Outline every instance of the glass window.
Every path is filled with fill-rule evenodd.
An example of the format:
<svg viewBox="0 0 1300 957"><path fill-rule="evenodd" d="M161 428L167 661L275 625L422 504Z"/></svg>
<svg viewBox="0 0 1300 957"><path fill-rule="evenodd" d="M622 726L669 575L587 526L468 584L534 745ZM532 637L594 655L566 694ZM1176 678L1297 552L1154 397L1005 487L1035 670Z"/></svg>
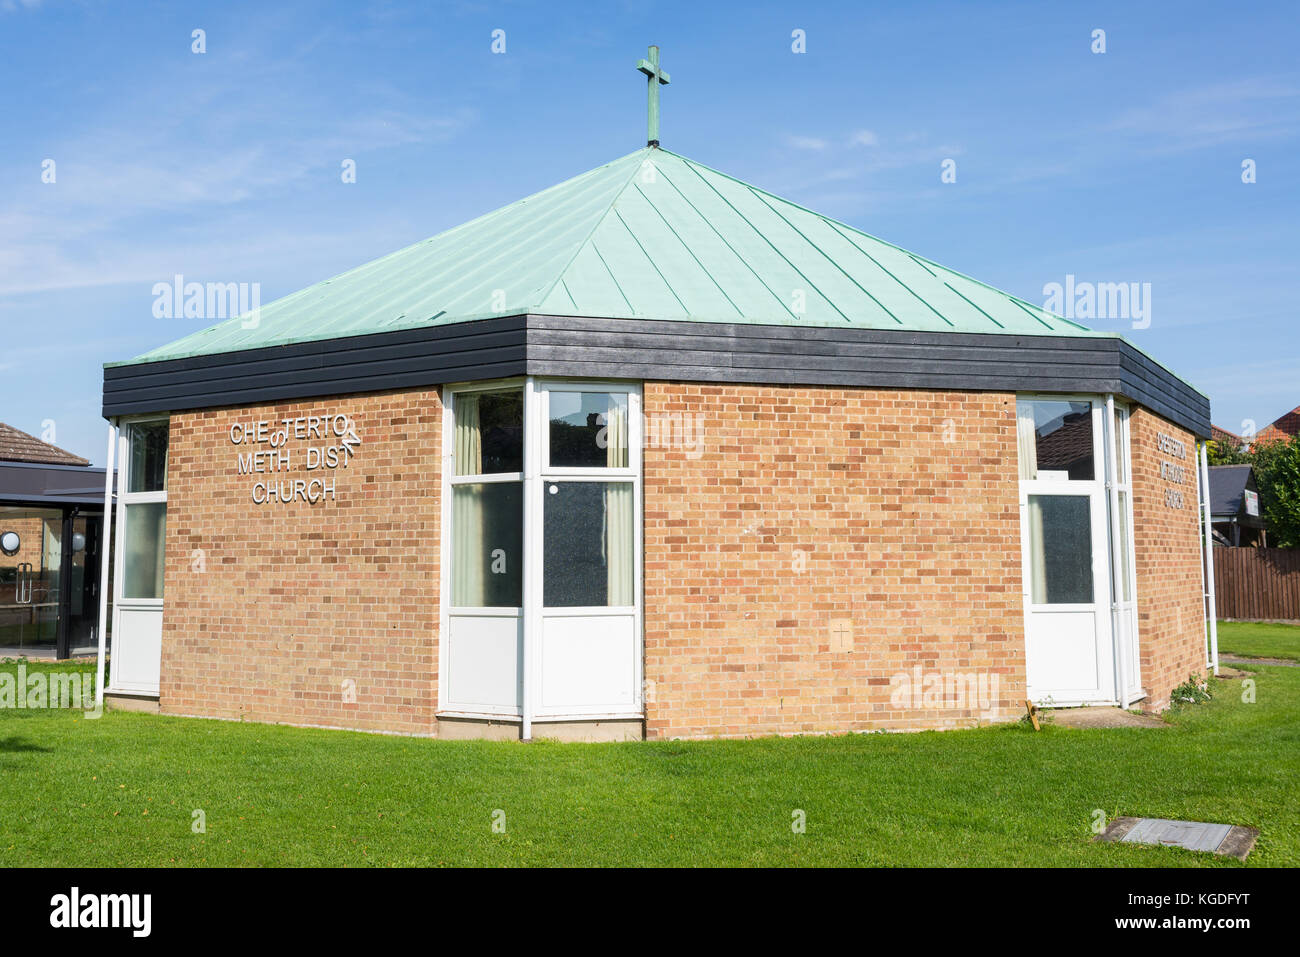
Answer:
<svg viewBox="0 0 1300 957"><path fill-rule="evenodd" d="M1115 457L1117 482L1123 484L1128 481L1126 469L1126 458L1124 454L1126 446L1127 411L1117 406L1115 410L1115 417L1113 429L1114 443L1113 453Z"/></svg>
<svg viewBox="0 0 1300 957"><path fill-rule="evenodd" d="M565 392L549 391L549 465L553 467L624 468L628 466L628 398L626 393L592 392Z"/></svg>
<svg viewBox="0 0 1300 957"><path fill-rule="evenodd" d="M1018 400L1018 441L1020 460L1020 475L1022 479L1061 479L1088 481L1094 479L1092 404L1086 401L1049 400Z"/></svg>
<svg viewBox="0 0 1300 957"><path fill-rule="evenodd" d="M1091 604L1094 600L1092 569L1092 539L1090 499L1086 496L1064 495L1029 495L1028 500L1029 516L1031 601L1035 604Z"/></svg>
<svg viewBox="0 0 1300 957"><path fill-rule="evenodd" d="M1118 517L1120 528L1121 574L1120 592L1122 596L1121 600L1126 602L1131 600L1130 568L1129 501L1129 492L1121 490L1117 493L1118 505Z"/></svg>
<svg viewBox="0 0 1300 957"><path fill-rule="evenodd" d="M547 607L622 607L634 605L634 514L634 491L631 482L547 482L543 488L544 533L543 604Z"/></svg>
<svg viewBox="0 0 1300 957"><path fill-rule="evenodd" d="M508 390L495 392L465 392L456 394L454 400L455 426L454 451L456 476L521 472L523 468L523 390Z"/></svg>
<svg viewBox="0 0 1300 957"><path fill-rule="evenodd" d="M161 599L163 595L166 504L152 503L129 504L125 506L125 535L124 578L121 595L125 599Z"/></svg>
<svg viewBox="0 0 1300 957"><path fill-rule="evenodd" d="M165 421L132 424L129 431L130 455L128 493L165 491L166 487L169 429L169 423Z"/></svg>
<svg viewBox="0 0 1300 957"><path fill-rule="evenodd" d="M458 607L522 607L523 533L523 500L521 482L510 482L480 483L454 486L452 490L452 544L451 565L452 605Z"/></svg>

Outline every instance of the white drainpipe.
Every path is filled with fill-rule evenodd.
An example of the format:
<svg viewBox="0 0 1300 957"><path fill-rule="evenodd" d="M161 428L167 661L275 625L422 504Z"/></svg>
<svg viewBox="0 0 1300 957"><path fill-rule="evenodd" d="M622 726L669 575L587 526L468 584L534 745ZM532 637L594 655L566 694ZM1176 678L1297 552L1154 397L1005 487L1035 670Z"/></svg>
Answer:
<svg viewBox="0 0 1300 957"><path fill-rule="evenodd" d="M1215 677L1219 672L1219 661L1217 635L1217 616L1214 575L1213 545L1207 444L1202 442L1200 450L1201 483L1204 490L1202 506L1203 510L1206 601L1206 609L1208 618L1210 653L1210 666Z"/></svg>
<svg viewBox="0 0 1300 957"><path fill-rule="evenodd" d="M1199 461L1199 442L1194 455L1194 463L1197 476L1196 484L1197 492L1197 506L1198 524L1203 514L1204 505L1207 495L1203 495ZM1208 596L1205 581L1204 539L1203 528L1198 528L1198 536L1202 553L1202 560L1199 565L1201 588L1203 599L1203 619L1205 618L1206 606ZM1211 662L1208 639L1204 647L1205 666L1209 669Z"/></svg>
<svg viewBox="0 0 1300 957"><path fill-rule="evenodd" d="M107 443L104 506L101 524L100 549L101 553L100 586L98 626L98 644L96 678L96 711L102 711L105 676L106 636L108 628L108 611L110 564L112 559L111 536L113 513L113 491L115 471L115 453L118 442L118 431L115 419L109 422Z"/></svg>
<svg viewBox="0 0 1300 957"><path fill-rule="evenodd" d="M1122 537L1117 528L1120 518L1118 496L1118 475L1116 454L1114 394L1106 394L1106 423L1103 433L1105 445L1106 480L1109 508L1108 537L1111 547L1111 631L1112 647L1118 659L1119 702L1122 709L1127 709L1130 703L1128 693L1128 642L1123 640L1124 630L1121 626L1120 598L1124 584L1121 580L1123 573Z"/></svg>

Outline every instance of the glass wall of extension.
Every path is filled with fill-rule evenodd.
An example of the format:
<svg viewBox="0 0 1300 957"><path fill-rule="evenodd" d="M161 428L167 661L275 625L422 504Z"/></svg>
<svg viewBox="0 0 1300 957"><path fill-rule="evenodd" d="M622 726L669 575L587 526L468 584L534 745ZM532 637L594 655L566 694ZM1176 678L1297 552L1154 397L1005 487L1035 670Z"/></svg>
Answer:
<svg viewBox="0 0 1300 957"><path fill-rule="evenodd" d="M1110 703L1126 705L1143 697L1139 668L1128 408L1108 397L1021 396L1016 403L1028 693L1032 700L1060 705Z"/></svg>
<svg viewBox="0 0 1300 957"><path fill-rule="evenodd" d="M97 643L101 556L105 469L92 467L86 460L0 422L0 657L64 658L92 653Z"/></svg>
<svg viewBox="0 0 1300 957"><path fill-rule="evenodd" d="M71 509L0 505L0 654L47 654L65 658L74 653L88 653L94 646L97 613L100 513Z"/></svg>

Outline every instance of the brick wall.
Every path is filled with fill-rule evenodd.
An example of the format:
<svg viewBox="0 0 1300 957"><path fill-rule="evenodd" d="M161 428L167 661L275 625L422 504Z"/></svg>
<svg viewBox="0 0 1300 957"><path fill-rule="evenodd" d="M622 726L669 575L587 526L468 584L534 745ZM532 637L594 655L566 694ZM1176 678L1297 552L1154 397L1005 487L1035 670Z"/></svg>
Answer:
<svg viewBox="0 0 1300 957"><path fill-rule="evenodd" d="M1131 418L1131 453L1133 469L1134 526L1141 676L1148 698L1141 704L1146 711L1167 708L1171 691L1190 676L1207 674L1197 504L1195 441L1192 435L1144 409L1136 409ZM1181 459L1159 449L1158 434L1163 433L1183 443L1188 457ZM1161 476L1161 461L1184 467L1181 484ZM1166 505L1166 489L1181 492L1182 509Z"/></svg>
<svg viewBox="0 0 1300 957"><path fill-rule="evenodd" d="M165 712L432 734L436 709L440 499L441 403L437 391L405 391L176 414L171 419L160 708ZM270 449L269 443L231 444L231 426L338 413L351 417L361 443L345 468L305 470L306 447L341 446L331 429L304 423L305 438L288 440L289 470L261 475L238 474L237 454ZM254 504L251 493L256 480L313 480L334 481L335 501Z"/></svg>
<svg viewBox="0 0 1300 957"><path fill-rule="evenodd" d="M56 554L52 556L46 554L44 548L44 531L47 519L40 515L33 515L29 510L8 511L0 509L0 533L12 531L20 536L20 549L12 556L0 554L0 565L11 568L23 563L31 563L33 574L39 574L47 568L51 560L57 564L60 556ZM57 532L61 527L61 516L56 513L53 519Z"/></svg>
<svg viewBox="0 0 1300 957"><path fill-rule="evenodd" d="M648 737L692 737L960 726L1016 717L1023 710L1025 661L1017 497L1014 395L649 383L643 389L651 441L645 452L645 640ZM437 391L407 391L178 414L172 416L161 700L164 712L431 734L436 732L441 406ZM1189 673L1203 673L1192 436L1139 409L1133 415L1134 496L1143 682L1157 708ZM290 469L263 475L238 474L237 455L270 446L231 443L230 426L326 414L351 415L361 442L346 469L305 471L305 447L338 444L331 436L289 441ZM1185 441L1189 451L1183 510L1166 508L1155 432ZM254 481L333 479L334 501L253 504Z"/></svg>
<svg viewBox="0 0 1300 957"><path fill-rule="evenodd" d="M647 382L643 391L649 429L671 439L645 451L645 628L648 737L706 736L964 726L1018 714L1024 697L1024 645L1020 566L1014 395L787 387L714 386ZM984 681L982 697L974 686L937 693L934 677ZM670 440L693 431L656 423L701 422L700 443Z"/></svg>

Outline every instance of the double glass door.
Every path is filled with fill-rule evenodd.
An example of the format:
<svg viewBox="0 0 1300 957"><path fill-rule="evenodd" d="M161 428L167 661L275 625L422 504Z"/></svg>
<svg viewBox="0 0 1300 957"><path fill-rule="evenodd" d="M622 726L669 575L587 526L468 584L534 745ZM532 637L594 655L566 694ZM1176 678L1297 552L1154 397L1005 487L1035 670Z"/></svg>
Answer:
<svg viewBox="0 0 1300 957"><path fill-rule="evenodd" d="M17 650L54 649L58 635L63 549L63 515L62 510L0 506L0 650Z"/></svg>

